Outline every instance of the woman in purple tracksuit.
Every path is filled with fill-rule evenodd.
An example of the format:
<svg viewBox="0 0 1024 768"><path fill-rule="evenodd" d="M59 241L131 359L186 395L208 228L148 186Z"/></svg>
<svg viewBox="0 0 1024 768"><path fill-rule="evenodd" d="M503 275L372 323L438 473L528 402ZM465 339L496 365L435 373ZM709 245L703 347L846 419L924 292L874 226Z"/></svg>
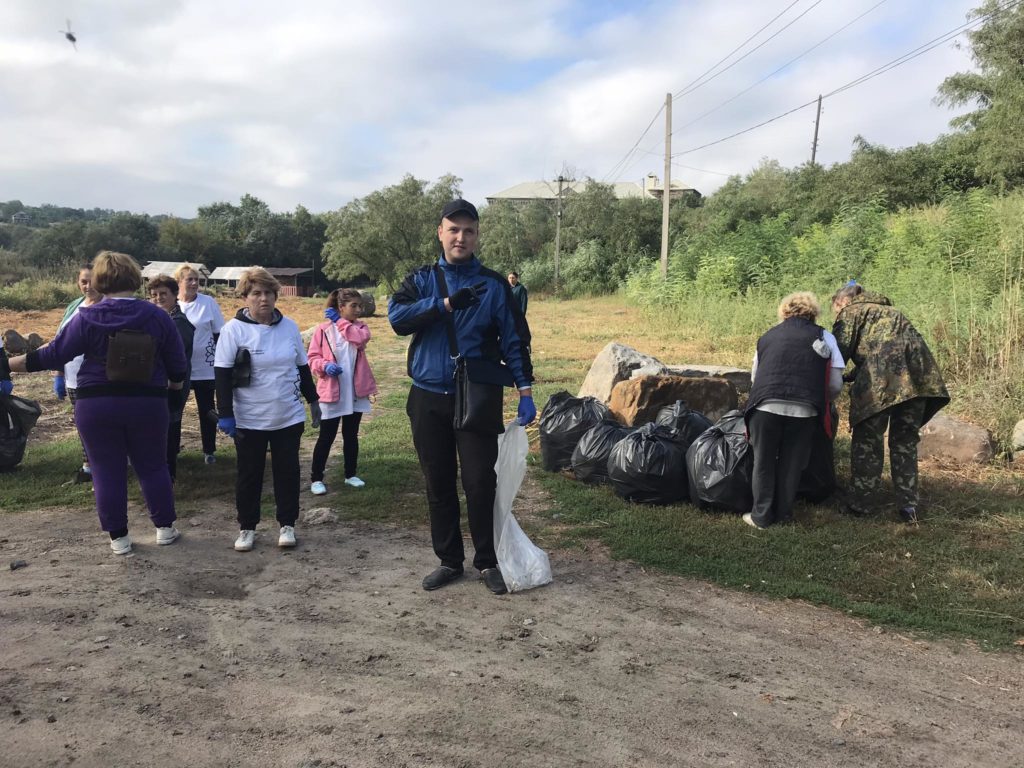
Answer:
<svg viewBox="0 0 1024 768"><path fill-rule="evenodd" d="M103 530L109 532L111 549L120 556L129 553L133 544L128 534L127 501L127 467L129 459L138 480L156 532L156 544L172 544L178 537L173 493L167 462L168 398L180 400L187 367L183 345L177 329L167 312L135 295L142 282L139 266L131 256L103 250L94 261L92 278L95 288L106 297L100 303L81 308L48 346L10 361L12 370L26 372L58 369L78 355L85 355L77 380L76 422L91 465L97 510ZM108 350L119 331L142 332L152 338L152 367L108 361ZM143 382L111 381L111 371L118 378L139 378L142 372L149 372Z"/></svg>

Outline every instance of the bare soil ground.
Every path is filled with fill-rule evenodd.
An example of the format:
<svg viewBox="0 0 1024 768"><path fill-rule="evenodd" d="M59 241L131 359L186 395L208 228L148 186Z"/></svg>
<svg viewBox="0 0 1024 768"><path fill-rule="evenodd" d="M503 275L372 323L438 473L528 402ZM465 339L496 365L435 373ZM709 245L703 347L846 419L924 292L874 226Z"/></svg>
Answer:
<svg viewBox="0 0 1024 768"><path fill-rule="evenodd" d="M1024 668L1014 654L981 654L968 645L922 640L876 629L829 610L738 593L608 560L600 549L553 552L554 584L529 592L495 598L472 575L433 594L422 591L418 581L435 565L426 528L410 530L346 521L343 500L340 523L301 527L295 551L278 550L273 528L262 529L253 553L233 552L234 511L221 502L179 521L184 538L171 547L156 547L143 510L130 511L136 551L128 558L112 557L91 510L41 509L0 517L0 764L4 766L462 766L967 766L1024 766ZM521 520L546 504L541 491L529 479L516 505ZM53 434L68 426L55 415ZM303 509L318 505L304 492Z"/></svg>

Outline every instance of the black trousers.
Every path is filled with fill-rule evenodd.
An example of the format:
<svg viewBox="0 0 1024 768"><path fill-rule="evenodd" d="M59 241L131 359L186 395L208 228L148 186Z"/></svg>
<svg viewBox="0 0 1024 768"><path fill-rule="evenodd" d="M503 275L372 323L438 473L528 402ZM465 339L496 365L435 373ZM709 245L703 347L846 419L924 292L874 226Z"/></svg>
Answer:
<svg viewBox="0 0 1024 768"><path fill-rule="evenodd" d="M754 458L752 482L753 500L752 519L763 528L774 523L791 521L794 501L799 487L801 475L808 463L818 417L799 418L783 416L755 409L748 418L749 436Z"/></svg>
<svg viewBox="0 0 1024 768"><path fill-rule="evenodd" d="M320 431L313 453L311 472L311 482L323 481L326 464L331 448L336 438L340 423L342 435L345 479L356 476L359 449L358 434L362 413L356 412L344 416L321 420Z"/></svg>
<svg viewBox="0 0 1024 768"><path fill-rule="evenodd" d="M213 454L216 449L216 422L208 417L209 412L215 408L215 383L212 379L207 381L192 381L190 386L194 393L199 414L199 420L203 454Z"/></svg>
<svg viewBox="0 0 1024 768"><path fill-rule="evenodd" d="M299 514L300 467L299 456L300 439L304 429L304 422L277 430L265 431L238 428L236 433L235 442L237 457L236 506L240 529L252 531L260 520L260 505L266 460L267 447L270 448L277 522L281 525L294 526Z"/></svg>
<svg viewBox="0 0 1024 768"><path fill-rule="evenodd" d="M177 457L180 451L181 430L182 426L182 413L172 413L170 415L170 421L168 427L167 452L167 462L170 475L172 482L176 479L176 465Z"/></svg>
<svg viewBox="0 0 1024 768"><path fill-rule="evenodd" d="M407 403L413 439L426 484L433 548L442 565L462 569L464 559L464 550L460 521L460 507L457 486L457 473L461 465L462 486L466 496L469 527L475 550L473 565L480 570L495 567L497 563L494 547L493 526L493 509L496 491L496 474L494 468L498 454L497 435L482 435L453 429L454 396L434 393L412 385Z"/></svg>

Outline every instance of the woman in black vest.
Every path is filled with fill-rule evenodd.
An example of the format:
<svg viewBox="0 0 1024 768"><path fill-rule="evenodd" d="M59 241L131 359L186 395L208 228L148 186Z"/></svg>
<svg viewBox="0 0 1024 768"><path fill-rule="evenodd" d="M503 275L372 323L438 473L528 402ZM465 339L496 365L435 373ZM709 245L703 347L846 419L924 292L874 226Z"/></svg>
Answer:
<svg viewBox="0 0 1024 768"><path fill-rule="evenodd" d="M792 522L792 509L802 472L807 465L818 419L823 417L827 434L832 435L828 404L841 390L844 362L833 335L815 323L821 307L813 293L799 291L784 298L777 309L780 322L758 340L752 371L752 386L745 414L754 460L752 486L754 503L752 511L743 515L743 520L755 528L767 528L770 524Z"/></svg>

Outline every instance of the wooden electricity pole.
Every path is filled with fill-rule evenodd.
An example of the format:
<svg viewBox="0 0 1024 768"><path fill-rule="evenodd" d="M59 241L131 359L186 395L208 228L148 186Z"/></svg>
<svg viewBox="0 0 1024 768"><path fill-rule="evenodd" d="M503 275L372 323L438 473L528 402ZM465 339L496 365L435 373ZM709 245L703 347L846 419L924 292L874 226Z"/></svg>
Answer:
<svg viewBox="0 0 1024 768"><path fill-rule="evenodd" d="M560 174L557 180L558 184L555 242L554 275L555 291L557 292L559 287L560 267L560 232L562 217L562 196L563 184L565 180L564 176Z"/></svg>
<svg viewBox="0 0 1024 768"><path fill-rule="evenodd" d="M667 92L665 104L666 121L665 128L665 153L662 208L661 265L661 274L663 279L667 279L669 241L669 222L670 200L671 170L672 94Z"/></svg>
<svg viewBox="0 0 1024 768"><path fill-rule="evenodd" d="M815 121L814 136L812 147L811 164L814 165L816 161L816 154L818 143L819 127L821 111L822 97L820 94L817 101L817 112Z"/></svg>

